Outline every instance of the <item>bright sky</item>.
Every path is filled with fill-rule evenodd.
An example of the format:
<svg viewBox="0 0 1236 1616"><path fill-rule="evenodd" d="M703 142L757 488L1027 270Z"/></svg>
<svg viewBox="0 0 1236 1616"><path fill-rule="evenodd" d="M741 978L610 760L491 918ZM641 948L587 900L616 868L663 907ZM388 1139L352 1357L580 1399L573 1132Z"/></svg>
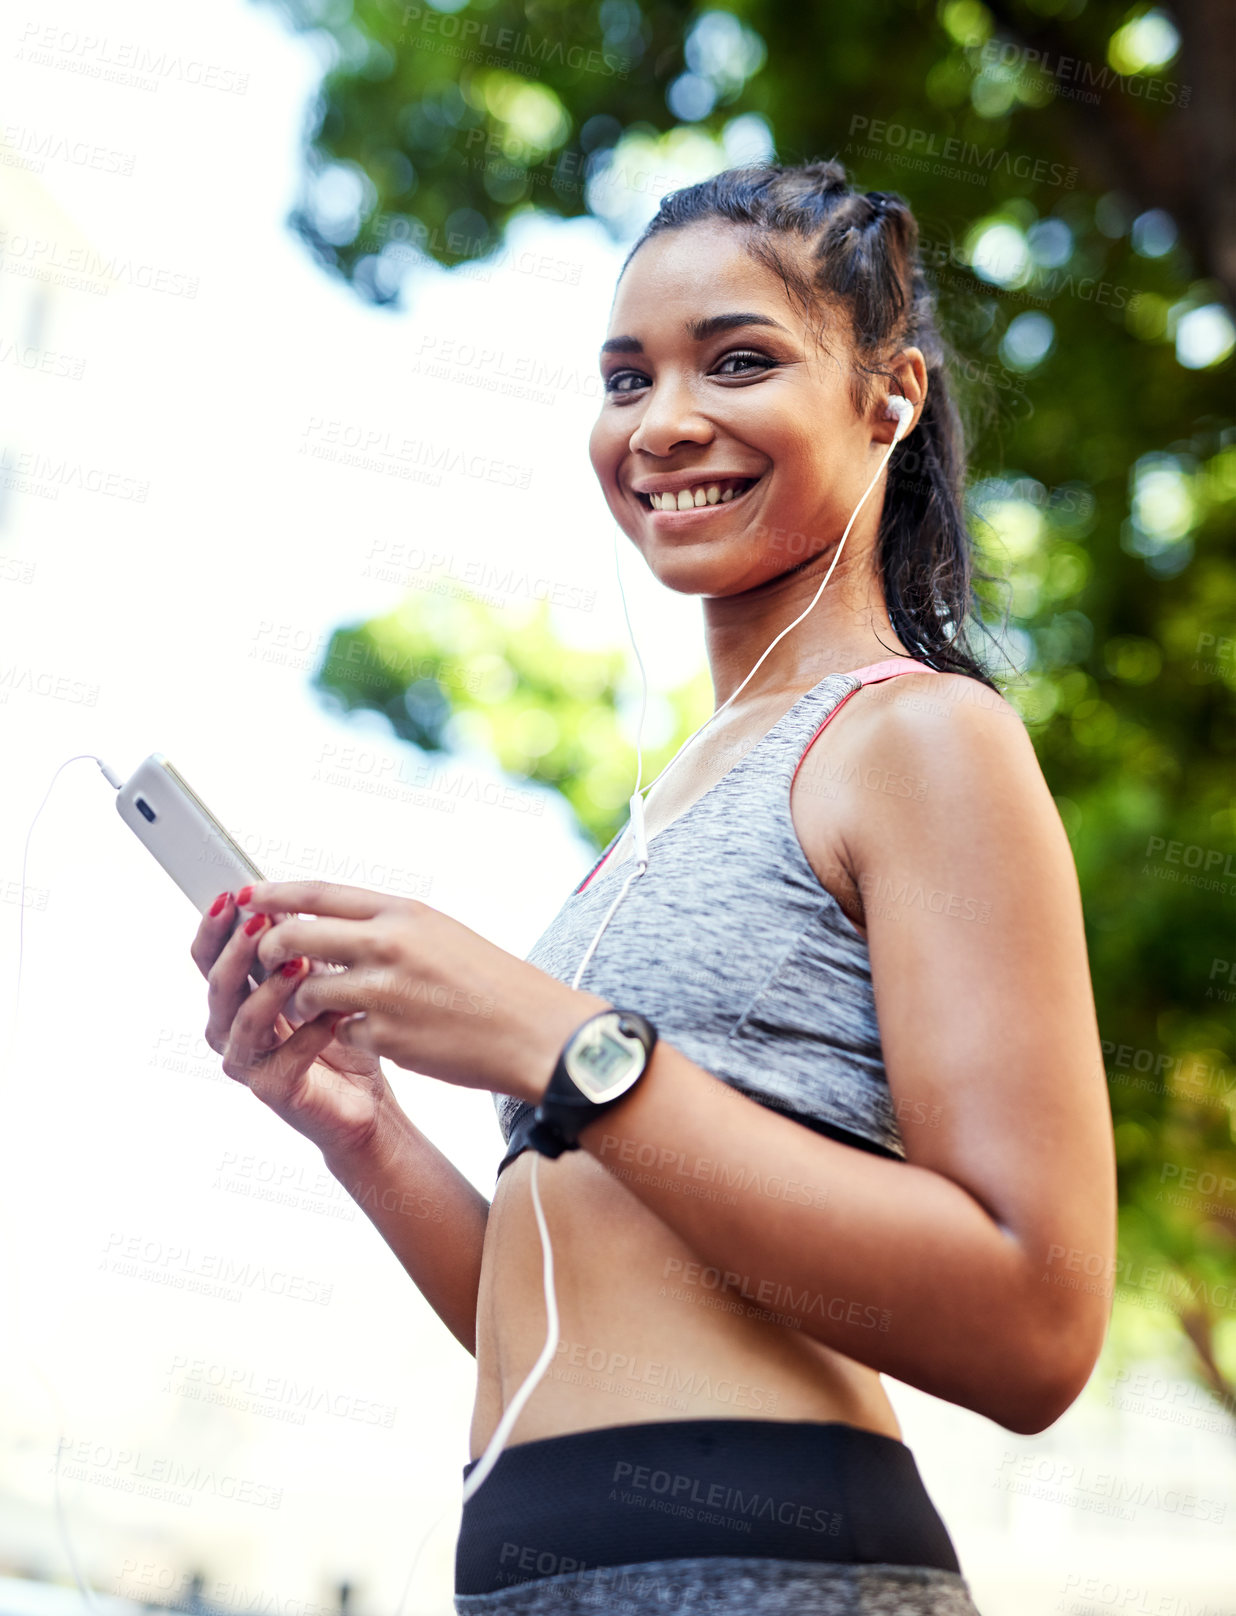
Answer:
<svg viewBox="0 0 1236 1616"><path fill-rule="evenodd" d="M376 783L411 778L411 755L375 723L348 730L324 716L306 683L331 628L390 608L442 566L458 577L489 576L516 620L547 587L594 606L561 612L560 631L588 644L626 642L613 576L612 527L587 460L596 367L620 250L595 223L519 232L510 246L560 279L498 269L488 282L433 273L404 317L372 310L319 269L282 224L298 191L300 133L319 70L312 51L262 6L213 7L209 19L122 3L98 10L69 4L8 18L0 51L8 155L0 170L3 654L0 718L20 759L4 793L3 958L13 980L23 837L59 763L95 750L124 776L155 749L169 756L264 870L277 877L352 856L363 865L356 884L408 889L522 956L588 863L565 808L548 792L527 795L540 815L454 800L460 785L499 778L490 766L447 766L431 806L374 795ZM76 1549L99 1582L137 1592L186 1567L310 1601L347 1575L393 1610L425 1527L460 1483L474 1370L310 1147L226 1078L203 1040L205 989L187 954L196 916L117 817L95 764L77 762L61 774L31 837L20 1019L5 1081L4 1201L21 1336L0 1347L6 1386L22 1388L18 1443L0 1458L0 1495L11 1495L0 1552L56 1577L65 1571L47 1503L59 1397L69 1440L95 1457L62 1487ZM408 1109L488 1194L501 1147L490 1098L392 1072ZM697 606L652 594L629 566L628 591L654 688L698 666ZM172 1460L231 1470L280 1506L233 1503L198 1488L190 1506L138 1503L127 1485ZM214 67L241 95L163 77L151 91L94 76L140 49ZM312 1412L303 1428L277 1420L290 1382L395 1410L391 1426ZM496 465L493 481L456 471L432 484L396 476L404 441ZM193 1391L236 1379L277 1389L254 1414L193 1399ZM449 1590L454 1518L430 1540L414 1588ZM221 1260L249 1266L239 1302L183 1288ZM541 403L493 390L534 362L567 379ZM360 743L349 786L314 780L328 748ZM303 452L361 441L384 470ZM288 1272L329 1305L275 1293ZM446 360L457 380L417 373L428 360ZM290 1182L294 1205L254 1199Z"/></svg>
<svg viewBox="0 0 1236 1616"><path fill-rule="evenodd" d="M375 886L405 881L436 906L523 956L589 862L565 808L546 793L542 814L453 801L452 788L498 778L485 761L447 766L434 804L374 794L413 757L376 723L346 728L324 716L306 684L325 634L399 602L429 571L516 573L501 599L516 620L546 583L595 605L558 612L559 632L583 644L626 645L608 514L585 453L596 404L595 360L622 251L594 221L523 227L507 245L569 267L565 280L501 268L489 279L432 273L401 317L371 309L321 271L282 224L298 192L301 132L320 67L268 9L231 0L205 12L63 0L10 13L0 32L0 446L0 713L11 759L0 809L0 960L11 985L25 916L19 1023L6 1004L0 1170L3 1282L17 1329L0 1338L0 1559L59 1580L68 1570L51 1512L50 1458L65 1431L62 1493L76 1553L99 1585L149 1597L197 1565L225 1603L304 1616L349 1577L365 1609L395 1610L425 1531L440 1511L403 1611L448 1612L460 1469L465 1459L474 1365L422 1302L368 1222L327 1178L318 1153L224 1077L203 1041L205 989L187 954L196 916L118 818L94 763L74 762L58 778L31 837L25 911L18 907L24 837L59 764L96 751L123 775L162 750L272 877L354 856ZM488 1195L501 1146L490 1098L389 1070L406 1108ZM682 679L703 661L696 603L659 592L624 555L627 594L653 691ZM907 1431L930 1433L945 1518L958 1441L993 1473L1017 1438L897 1388ZM437 486L393 475L390 446L409 441L518 469L515 484L453 472ZM212 71L151 76L152 89L108 79L141 52ZM499 390L533 363L562 374L543 402ZM314 778L330 749L360 742L349 787ZM279 1418L305 1389L350 1412ZM311 453L364 440L379 470ZM1009 1499L987 1487L984 1525L1009 1531ZM174 1500L141 1492L177 1468L193 1475ZM208 1400L238 1386L250 1407ZM232 1478L241 1497L218 1494L211 1479ZM240 1280L212 1290L223 1264Z"/></svg>

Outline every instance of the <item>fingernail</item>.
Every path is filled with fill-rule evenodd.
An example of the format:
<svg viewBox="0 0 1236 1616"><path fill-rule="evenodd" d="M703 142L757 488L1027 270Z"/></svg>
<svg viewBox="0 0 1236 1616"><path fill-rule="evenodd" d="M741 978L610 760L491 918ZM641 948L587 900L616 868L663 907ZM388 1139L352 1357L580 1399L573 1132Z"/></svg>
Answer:
<svg viewBox="0 0 1236 1616"><path fill-rule="evenodd" d="M290 978L299 974L307 962L304 956L286 962L279 968L282 976Z"/></svg>
<svg viewBox="0 0 1236 1616"><path fill-rule="evenodd" d="M230 894L227 892L223 892L216 897L209 910L210 917L217 917L222 911L226 904Z"/></svg>
<svg viewBox="0 0 1236 1616"><path fill-rule="evenodd" d="M252 896L253 889L252 885L246 885L240 889L236 896L236 899L238 907L245 907L249 902Z"/></svg>
<svg viewBox="0 0 1236 1616"><path fill-rule="evenodd" d="M332 1037L337 1035L339 1028L346 1022L358 1021L365 1018L366 1012L344 1012L336 1016L331 1026Z"/></svg>
<svg viewBox="0 0 1236 1616"><path fill-rule="evenodd" d="M256 913L248 920L243 928L246 935L254 935L258 932L267 924L269 916L263 913Z"/></svg>

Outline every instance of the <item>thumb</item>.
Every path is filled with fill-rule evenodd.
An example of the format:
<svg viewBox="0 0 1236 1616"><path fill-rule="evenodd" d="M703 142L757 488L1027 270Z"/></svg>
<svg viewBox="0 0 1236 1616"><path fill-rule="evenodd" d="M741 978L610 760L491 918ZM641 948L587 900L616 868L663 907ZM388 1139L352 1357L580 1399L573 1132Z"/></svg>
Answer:
<svg viewBox="0 0 1236 1616"><path fill-rule="evenodd" d="M247 1085L259 1100L277 1110L291 1098L307 1072L334 1038L334 1025L340 1018L339 1012L325 1012L300 1026L285 1040L267 1054L254 1061Z"/></svg>

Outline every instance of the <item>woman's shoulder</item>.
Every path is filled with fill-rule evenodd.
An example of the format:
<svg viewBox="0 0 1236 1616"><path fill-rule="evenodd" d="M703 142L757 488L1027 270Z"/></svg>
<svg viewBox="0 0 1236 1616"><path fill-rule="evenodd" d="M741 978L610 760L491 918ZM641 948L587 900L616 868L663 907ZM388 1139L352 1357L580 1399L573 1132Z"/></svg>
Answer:
<svg viewBox="0 0 1236 1616"><path fill-rule="evenodd" d="M962 673L923 671L898 676L875 687L848 739L860 779L881 779L886 773L915 781L916 789L902 809L934 837L962 836L981 823L1009 828L1016 821L1058 816L1025 722L1007 697L981 680ZM883 820L898 816L896 795L889 795L874 817ZM863 792L863 816L872 830L872 792Z"/></svg>
<svg viewBox="0 0 1236 1616"><path fill-rule="evenodd" d="M924 669L888 679L865 689L860 722L853 726L853 743L870 751L907 750L936 754L979 745L1021 751L1032 747L1022 716L1001 692L980 679L965 673Z"/></svg>

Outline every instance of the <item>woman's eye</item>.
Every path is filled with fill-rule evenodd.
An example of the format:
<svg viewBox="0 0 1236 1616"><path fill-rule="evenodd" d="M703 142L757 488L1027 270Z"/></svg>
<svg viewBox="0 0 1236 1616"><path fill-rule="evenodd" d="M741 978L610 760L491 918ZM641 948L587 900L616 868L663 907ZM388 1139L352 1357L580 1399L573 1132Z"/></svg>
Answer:
<svg viewBox="0 0 1236 1616"><path fill-rule="evenodd" d="M777 362L764 355L749 351L741 351L728 354L720 362L719 369L736 361L741 363L745 366L757 365L767 369L773 368Z"/></svg>
<svg viewBox="0 0 1236 1616"><path fill-rule="evenodd" d="M752 351L736 351L724 356L712 373L731 376L743 374L755 366L765 370L775 368L778 362L765 355ZM648 376L627 368L611 373L605 381L605 393L610 394L630 394L640 386L648 384ZM741 366L739 370L726 370L722 368L734 364Z"/></svg>
<svg viewBox="0 0 1236 1616"><path fill-rule="evenodd" d="M637 382L648 380L640 374L631 370L623 370L612 372L605 381L605 392L610 393L631 392L632 388L617 385L625 379L632 379Z"/></svg>

